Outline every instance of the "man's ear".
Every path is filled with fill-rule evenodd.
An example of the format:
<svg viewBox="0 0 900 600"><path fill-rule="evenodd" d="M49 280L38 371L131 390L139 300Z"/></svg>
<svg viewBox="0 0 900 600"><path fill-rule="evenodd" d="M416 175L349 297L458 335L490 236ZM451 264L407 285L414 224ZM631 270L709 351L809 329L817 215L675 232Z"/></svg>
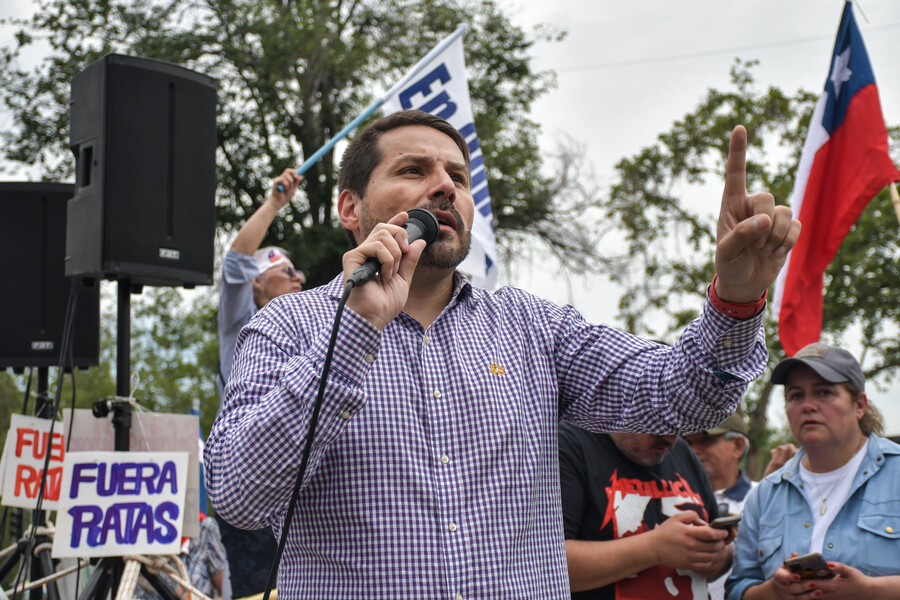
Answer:
<svg viewBox="0 0 900 600"><path fill-rule="evenodd" d="M253 297L254 303L258 308L262 308L265 302L261 302L264 291L263 283L259 275L251 281L252 287Z"/></svg>
<svg viewBox="0 0 900 600"><path fill-rule="evenodd" d="M346 189L340 193L337 204L338 215L342 225L346 229L355 233L359 231L359 221L360 199L356 193Z"/></svg>
<svg viewBox="0 0 900 600"><path fill-rule="evenodd" d="M738 442L739 442L736 446L737 454L739 459L743 454L745 449L748 444L746 437L738 436L733 439Z"/></svg>

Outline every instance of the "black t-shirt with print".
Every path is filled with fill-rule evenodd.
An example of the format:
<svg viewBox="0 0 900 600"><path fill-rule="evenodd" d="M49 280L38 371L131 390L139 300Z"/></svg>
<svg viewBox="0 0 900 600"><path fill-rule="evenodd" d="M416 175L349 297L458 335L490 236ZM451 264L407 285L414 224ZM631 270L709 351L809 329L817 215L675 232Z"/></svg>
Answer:
<svg viewBox="0 0 900 600"><path fill-rule="evenodd" d="M693 509L706 522L717 517L717 507L713 491L702 465L685 442L680 437L661 464L653 467L645 467L635 464L619 451L608 435L591 433L567 423L561 423L559 429L560 474L565 535L566 539L604 541L638 534L651 530L673 514ZM636 575L596 590L571 594L574 599L625 600L654 600L658 598L687 599L708 598L706 582L701 576L658 565Z"/></svg>

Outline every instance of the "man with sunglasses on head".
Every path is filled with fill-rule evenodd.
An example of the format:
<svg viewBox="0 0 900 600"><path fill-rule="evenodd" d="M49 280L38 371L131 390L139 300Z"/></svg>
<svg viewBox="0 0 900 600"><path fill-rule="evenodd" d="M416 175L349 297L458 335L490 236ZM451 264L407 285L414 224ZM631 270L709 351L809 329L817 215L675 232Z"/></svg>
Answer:
<svg viewBox="0 0 900 600"><path fill-rule="evenodd" d="M271 194L240 229L224 260L222 289L218 318L219 348L219 365L217 383L221 399L224 400L224 388L232 370L234 350L239 332L255 313L273 299L284 294L301 291L306 281L304 274L296 269L283 250L274 246L259 248L269 227L280 210L289 203L302 179L293 168L289 168L273 181ZM271 527L253 531L239 529L218 518L223 542L228 557L232 597L239 598L263 592L269 567L274 560L276 543Z"/></svg>

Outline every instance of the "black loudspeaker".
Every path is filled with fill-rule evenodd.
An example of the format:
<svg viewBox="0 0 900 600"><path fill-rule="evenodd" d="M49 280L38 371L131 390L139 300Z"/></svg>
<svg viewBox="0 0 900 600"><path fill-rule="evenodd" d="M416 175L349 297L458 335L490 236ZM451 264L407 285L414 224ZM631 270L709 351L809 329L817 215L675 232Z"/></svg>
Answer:
<svg viewBox="0 0 900 600"><path fill-rule="evenodd" d="M142 285L209 285L213 280L215 220L216 80L176 65L155 60L110 54L89 65L71 81L70 146L76 157L76 190L69 204L66 243L66 275L126 280Z"/></svg>
<svg viewBox="0 0 900 600"><path fill-rule="evenodd" d="M0 296L0 368L47 367L58 366L66 312L71 280L64 275L67 202L73 195L74 186L70 184L40 183L0 183L0 254L3 258L0 268L4 291ZM73 333L73 361L76 368L97 365L99 361L99 281L84 289L76 280L79 287Z"/></svg>

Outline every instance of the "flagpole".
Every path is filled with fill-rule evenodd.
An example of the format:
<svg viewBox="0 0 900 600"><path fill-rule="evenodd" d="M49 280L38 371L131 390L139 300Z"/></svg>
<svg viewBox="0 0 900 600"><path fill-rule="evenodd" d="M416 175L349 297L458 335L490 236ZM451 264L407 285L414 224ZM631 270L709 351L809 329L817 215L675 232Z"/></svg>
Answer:
<svg viewBox="0 0 900 600"><path fill-rule="evenodd" d="M382 104L406 85L436 56L442 52L468 29L468 25L460 24L454 31L440 42L393 86L384 94L373 102L358 116L349 124L328 141L296 169L298 174L303 174L333 148L335 144L346 136L382 106ZM284 192L283 187L279 183L278 190Z"/></svg>
<svg viewBox="0 0 900 600"><path fill-rule="evenodd" d="M897 186L895 182L891 182L889 186L892 203L894 207L898 218L898 222L900 222L900 195L898 192Z"/></svg>

